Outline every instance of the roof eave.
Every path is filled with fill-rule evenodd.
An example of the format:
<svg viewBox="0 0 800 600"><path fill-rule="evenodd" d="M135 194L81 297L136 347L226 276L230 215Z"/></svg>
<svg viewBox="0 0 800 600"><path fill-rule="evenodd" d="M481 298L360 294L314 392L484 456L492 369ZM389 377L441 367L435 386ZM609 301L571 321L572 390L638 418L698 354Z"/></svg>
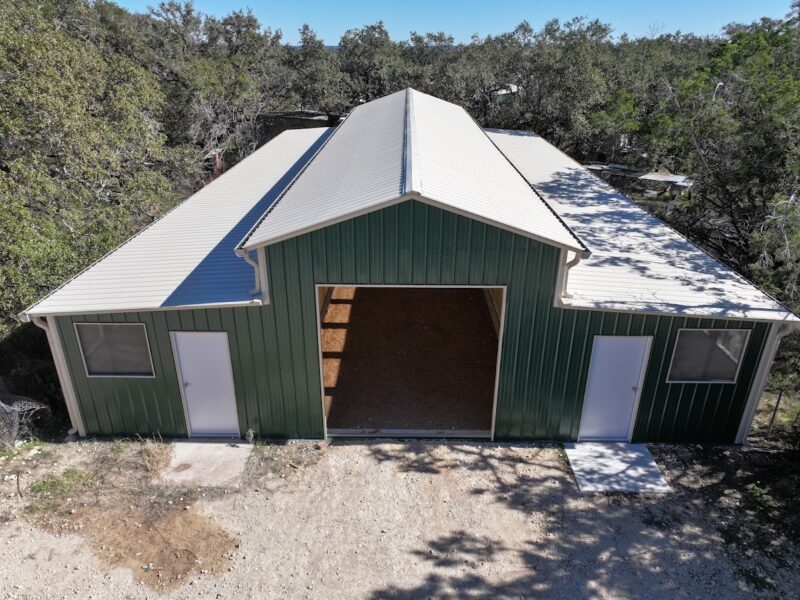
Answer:
<svg viewBox="0 0 800 600"><path fill-rule="evenodd" d="M601 301L593 302L586 299L580 299L565 297L555 297L555 305L560 308L618 313L626 313L678 317L700 318L773 323L784 323L800 331L800 317L788 310L752 309L746 312L704 312L686 307L681 310L677 310L666 308L660 309L654 306L645 308L627 305L621 301L617 302Z"/></svg>
<svg viewBox="0 0 800 600"><path fill-rule="evenodd" d="M255 298L248 300L239 300L227 302L217 302L197 304L167 305L134 305L123 307L119 306L94 308L90 310L27 310L17 315L22 322L30 322L33 317L56 317L86 315L118 314L136 312L158 312L178 310L186 310L251 306L259 306L268 303L260 298Z"/></svg>

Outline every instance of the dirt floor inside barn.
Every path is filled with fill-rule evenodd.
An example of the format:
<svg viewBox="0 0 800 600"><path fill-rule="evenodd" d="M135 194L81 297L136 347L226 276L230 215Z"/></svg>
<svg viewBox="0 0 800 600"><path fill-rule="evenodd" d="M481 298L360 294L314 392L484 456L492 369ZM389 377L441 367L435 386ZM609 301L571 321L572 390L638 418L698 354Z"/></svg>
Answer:
<svg viewBox="0 0 800 600"><path fill-rule="evenodd" d="M321 341L327 424L329 428L362 429L475 430L489 432L491 428L497 363L498 339L483 290L463 288L426 288L338 287L333 289L321 329Z"/></svg>
<svg viewBox="0 0 800 600"><path fill-rule="evenodd" d="M800 535L796 508L797 456L764 444L750 449L650 446L675 493L664 496L579 493L560 446L422 441L337 442L330 446L308 442L255 445L238 486L204 488L169 485L162 480L170 445L130 440L28 445L0 456L0 598L233 598L254 597L325 598L522 598L632 598L700 598L796 597L800 584Z"/></svg>

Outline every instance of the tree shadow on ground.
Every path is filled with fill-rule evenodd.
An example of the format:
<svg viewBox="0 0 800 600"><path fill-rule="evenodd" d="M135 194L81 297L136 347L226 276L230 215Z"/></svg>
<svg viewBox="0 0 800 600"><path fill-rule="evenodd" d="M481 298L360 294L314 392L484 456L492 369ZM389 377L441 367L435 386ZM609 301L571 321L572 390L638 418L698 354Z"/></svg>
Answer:
<svg viewBox="0 0 800 600"><path fill-rule="evenodd" d="M625 597L676 598L706 596L723 589L726 597L779 596L797 583L791 571L775 572L788 565L758 549L743 556L727 531L746 508L741 498L732 498L731 493L745 485L748 476L729 463L724 453L738 450L712 449L707 457L701 451L677 447L677 458L670 449L660 450L660 460L675 493L666 495L608 494L580 494L559 446L413 442L398 445L376 444L371 449L372 457L379 462L396 461L398 470L433 476L450 471L450 476L465 477L477 471L485 475L474 480L485 483L470 490L469 495L490 500L490 511L517 510L525 516L524 542L482 536L460 529L432 539L412 553L431 567L424 581L412 587L392 586L373 591L373 598L515 598L537 596L573 598L596 597Z"/></svg>

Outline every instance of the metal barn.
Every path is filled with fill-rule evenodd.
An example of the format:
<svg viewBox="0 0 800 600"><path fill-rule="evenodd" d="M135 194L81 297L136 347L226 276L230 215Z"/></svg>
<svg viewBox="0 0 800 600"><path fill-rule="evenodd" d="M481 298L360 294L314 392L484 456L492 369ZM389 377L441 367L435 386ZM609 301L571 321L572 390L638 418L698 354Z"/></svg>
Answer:
<svg viewBox="0 0 800 600"><path fill-rule="evenodd" d="M358 106L338 127L286 131L143 231L21 314L46 330L73 425L80 435L150 433L179 437L242 436L309 438L382 435L531 440L609 440L663 442L743 442L780 339L800 322L795 315L531 132L482 130L462 108L410 89Z"/></svg>

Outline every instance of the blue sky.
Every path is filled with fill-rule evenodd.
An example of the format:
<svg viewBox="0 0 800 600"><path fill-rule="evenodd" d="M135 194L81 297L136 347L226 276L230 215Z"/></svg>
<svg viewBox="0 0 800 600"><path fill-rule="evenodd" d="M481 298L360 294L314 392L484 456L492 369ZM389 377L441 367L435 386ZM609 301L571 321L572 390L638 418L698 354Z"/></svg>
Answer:
<svg viewBox="0 0 800 600"><path fill-rule="evenodd" d="M383 20L394 39L406 39L410 31L424 32L443 31L452 35L459 41L467 41L474 32L482 36L509 31L523 20L528 20L536 29L551 18L568 19L574 16L588 16L612 24L616 35L626 32L634 36L647 35L654 26L666 32L681 31L704 35L719 33L723 26L731 22L750 22L764 16L781 19L789 10L791 0L677 0L663 1L643 0L633 1L607 0L603 1L567 0L544 2L536 0L447 0L397 0L388 2L376 0L340 0L336 2L316 2L305 0L195 0L195 6L202 12L220 17L234 10L250 7L263 25L282 29L287 42L297 41L297 29L306 22L329 44L336 44L345 30ZM120 5L137 12L146 11L148 6L158 4L153 0L116 0Z"/></svg>

